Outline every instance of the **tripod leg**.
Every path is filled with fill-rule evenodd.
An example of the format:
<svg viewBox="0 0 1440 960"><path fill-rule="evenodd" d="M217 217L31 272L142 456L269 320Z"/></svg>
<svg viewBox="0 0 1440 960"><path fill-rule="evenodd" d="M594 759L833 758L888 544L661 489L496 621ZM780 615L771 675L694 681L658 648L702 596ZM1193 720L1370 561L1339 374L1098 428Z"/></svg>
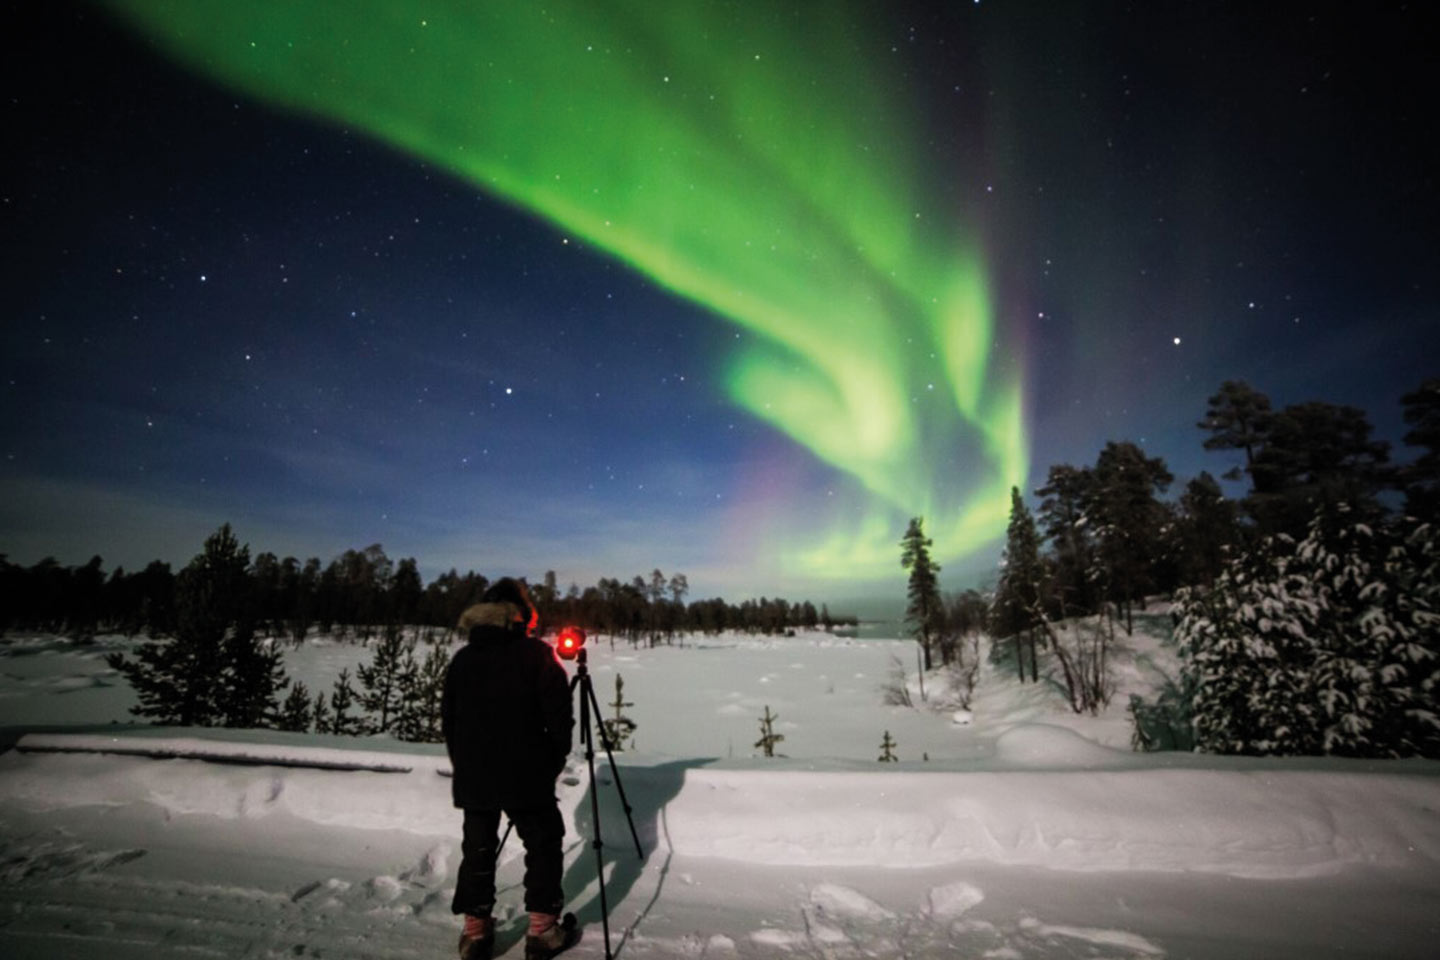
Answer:
<svg viewBox="0 0 1440 960"><path fill-rule="evenodd" d="M583 692L589 689L588 674L582 674L576 679L582 681L581 710L581 740L585 747L585 755L589 771L592 818L594 833L592 845L595 852L605 946L605 959L612 959L608 921L608 905L605 884L598 793L598 786L595 782L593 732L589 701Z"/></svg>
<svg viewBox="0 0 1440 960"><path fill-rule="evenodd" d="M644 856L633 819L633 812L624 791L608 738L602 725L599 730L600 738L608 760L612 774L635 846L637 857L643 860ZM600 710L593 687L587 674L583 686L582 695L592 707L596 716L600 716ZM593 785L593 765L591 772Z"/></svg>

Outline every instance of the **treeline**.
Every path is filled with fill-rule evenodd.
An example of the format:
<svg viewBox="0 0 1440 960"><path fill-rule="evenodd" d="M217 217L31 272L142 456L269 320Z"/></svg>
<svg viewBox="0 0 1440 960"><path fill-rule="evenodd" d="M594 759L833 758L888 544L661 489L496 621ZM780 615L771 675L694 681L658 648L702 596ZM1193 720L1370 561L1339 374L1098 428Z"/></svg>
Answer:
<svg viewBox="0 0 1440 960"><path fill-rule="evenodd" d="M246 562L242 582L233 585L245 595L245 615L260 635L302 640L313 631L367 641L379 635L386 625L398 624L443 629L453 627L464 608L478 601L491 581L472 571L462 574L453 569L424 584L414 557L392 561L378 543L360 550L348 550L324 566L316 557L304 561L262 552ZM551 570L530 588L546 625L572 624L637 643L671 641L676 634L733 630L764 634L856 623L853 616L833 616L824 605L763 597L734 604L718 598L686 602L689 586L683 572L668 577L657 569L648 577L636 576L628 582L608 577L583 590L573 583L562 593ZM50 557L30 567L15 566L0 554L0 631L19 630L63 634L83 640L102 634L171 636L178 627L177 598L179 578L166 563L155 561L134 574L118 568L106 575L98 555L81 567L63 567Z"/></svg>
<svg viewBox="0 0 1440 960"><path fill-rule="evenodd" d="M1192 746L1217 752L1376 755L1440 754L1440 593L1435 525L1440 513L1440 380L1431 380L1401 398L1408 431L1403 439L1420 454L1403 467L1390 463L1388 444L1371 439L1372 428L1363 410L1311 401L1275 410L1266 395L1241 382L1225 382L1199 421L1206 449L1241 453L1244 462L1224 476L1248 484L1243 495L1230 499L1209 472L1191 480L1173 502L1161 499L1175 479L1165 464L1130 443L1107 443L1092 467L1051 466L1034 515L1014 490L1006 551L989 618L997 649L1012 660L1021 679L1038 680L1041 655L1057 668L1075 710L1097 712L1113 694L1107 660L1118 630L1133 631L1133 612L1149 594L1175 594L1184 674L1155 704L1133 703L1137 746Z"/></svg>
<svg viewBox="0 0 1440 960"><path fill-rule="evenodd" d="M111 653L106 662L126 678L136 693L135 715L163 725L268 728L339 735L389 734L406 741L440 741L440 699L456 623L464 608L480 600L490 582L480 574L448 572L424 586L412 558L392 564L380 546L347 551L327 566L263 553L253 559L226 523L178 575L157 561L135 576L119 570L105 577L98 557L85 566L66 570L48 559L28 569L4 563L4 626L70 633L83 640L100 632L149 633L129 653ZM837 624L825 607L764 598L733 605L718 599L684 603L689 584L684 574L666 577L659 569L626 583L608 578L583 591L573 584L562 596L552 570L530 589L546 625L573 624L652 646L681 632L739 630L767 633ZM302 643L313 627L340 640L351 637L370 646L371 658L352 675L343 669L328 691L313 692L285 673L284 646Z"/></svg>

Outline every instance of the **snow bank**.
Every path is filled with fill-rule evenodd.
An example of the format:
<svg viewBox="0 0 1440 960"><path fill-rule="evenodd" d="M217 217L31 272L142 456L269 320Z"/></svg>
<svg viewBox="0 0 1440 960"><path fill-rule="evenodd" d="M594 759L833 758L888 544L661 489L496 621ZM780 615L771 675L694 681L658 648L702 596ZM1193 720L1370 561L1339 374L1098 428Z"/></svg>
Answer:
<svg viewBox="0 0 1440 960"><path fill-rule="evenodd" d="M309 745L217 740L193 736L163 736L84 734L32 734L23 735L15 746L25 752L103 753L146 757L154 759L194 759L254 765L286 766L341 770L365 770L384 773L409 773L418 763L421 767L450 769L448 759L443 757L401 756L388 752Z"/></svg>
<svg viewBox="0 0 1440 960"><path fill-rule="evenodd" d="M998 739L994 759L973 769L802 768L784 761L729 767L689 764L621 769L642 833L655 839L654 823L663 816L668 845L677 854L774 865L920 867L976 862L1082 871L1192 871L1252 878L1303 877L1333 873L1348 865L1434 867L1440 863L1440 765L1389 766L1333 760L1318 768L1281 768L1225 758L1188 758L1192 766L1163 765L1155 758L1105 749L1058 727L1017 727ZM281 814L322 824L453 837L460 817L451 806L444 753L349 749L268 735L265 743L206 736L125 735L27 735L17 751L0 757L0 798L35 809L151 803L174 815L255 818ZM586 784L569 777L561 792L568 822L582 805ZM603 785L604 807L617 806Z"/></svg>
<svg viewBox="0 0 1440 960"><path fill-rule="evenodd" d="M775 865L925 867L975 861L1082 871L1194 871L1252 878L1295 878L1333 873L1348 865L1434 865L1440 861L1440 782L1432 776L1400 774L1146 769L953 773L807 772L701 768L688 771L682 791L666 810L669 839L676 853Z"/></svg>
<svg viewBox="0 0 1440 960"><path fill-rule="evenodd" d="M213 741L195 737L124 737L32 734L20 739L19 750L0 756L0 798L36 811L89 806L155 805L170 815L252 819L281 814L319 824L453 837L461 817L451 803L447 758L288 744Z"/></svg>

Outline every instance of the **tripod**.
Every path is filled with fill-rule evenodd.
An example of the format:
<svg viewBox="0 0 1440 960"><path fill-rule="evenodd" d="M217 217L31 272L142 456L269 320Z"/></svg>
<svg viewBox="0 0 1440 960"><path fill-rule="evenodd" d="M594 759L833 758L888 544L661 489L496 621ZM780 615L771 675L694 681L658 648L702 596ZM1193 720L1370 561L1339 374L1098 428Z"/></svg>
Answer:
<svg viewBox="0 0 1440 960"><path fill-rule="evenodd" d="M600 710L587 665L587 651L581 646L576 653L577 672L570 684L572 694L578 689L580 693L580 734L589 773L591 807L594 836L592 846L595 852L604 935L606 960L612 960L605 881L604 875L598 793L595 779L594 742L596 731L606 755L636 849L637 858L643 859L643 852L633 820L632 809L627 800L614 760L610 742L599 719ZM513 824L508 824L500 843L502 850Z"/></svg>
<svg viewBox="0 0 1440 960"><path fill-rule="evenodd" d="M604 877L598 791L595 779L594 740L596 731L604 749L636 849L637 858L643 859L643 852L633 820L632 809L627 800L613 757L611 746L603 725L599 720L600 709L587 666L587 652L582 646L577 653L577 672L571 683L572 690L580 689L580 735L588 767L591 788L590 793L594 838L591 844L595 852L604 935L606 960L612 960L608 920L608 909Z"/></svg>

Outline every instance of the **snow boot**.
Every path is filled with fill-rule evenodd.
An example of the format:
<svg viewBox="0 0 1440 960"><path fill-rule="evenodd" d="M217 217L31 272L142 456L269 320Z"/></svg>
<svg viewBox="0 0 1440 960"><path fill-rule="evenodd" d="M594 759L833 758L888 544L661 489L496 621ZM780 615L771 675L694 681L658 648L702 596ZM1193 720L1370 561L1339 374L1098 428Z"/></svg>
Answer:
<svg viewBox="0 0 1440 960"><path fill-rule="evenodd" d="M573 913L568 913L558 922L553 924L541 934L527 934L526 941L525 960L549 960L577 943L580 937L577 919Z"/></svg>
<svg viewBox="0 0 1440 960"><path fill-rule="evenodd" d="M459 940L458 951L460 960L491 960L494 946L494 922L486 918L483 922L472 923L473 918L467 918L467 931L462 933Z"/></svg>
<svg viewBox="0 0 1440 960"><path fill-rule="evenodd" d="M493 954L494 940L493 933L477 938L470 937L462 933L459 942L459 954L460 960L491 960Z"/></svg>

